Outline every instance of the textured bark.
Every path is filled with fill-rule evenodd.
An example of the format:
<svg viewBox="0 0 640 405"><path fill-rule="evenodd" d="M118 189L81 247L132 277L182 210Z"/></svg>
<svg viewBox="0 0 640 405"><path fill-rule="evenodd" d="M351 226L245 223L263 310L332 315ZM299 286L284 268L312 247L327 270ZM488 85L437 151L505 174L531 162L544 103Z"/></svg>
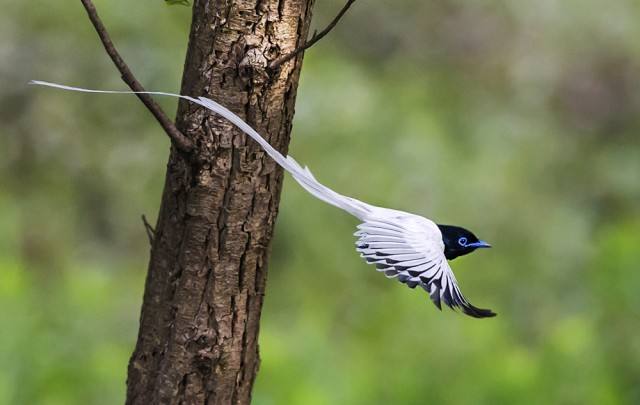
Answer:
<svg viewBox="0 0 640 405"><path fill-rule="evenodd" d="M268 249L277 212L283 174L281 169L253 142L220 117L210 115L205 109L183 102L178 106L177 127L195 143L196 157L188 158L176 150L171 151L146 283L137 344L129 364L127 398L128 404L246 404L250 402L252 385L259 365L257 338L265 287ZM193 18L181 92L185 95L208 95L244 118L283 153L288 146L301 61L301 56L286 64L276 73L266 69L270 61L296 48L307 37L313 0L195 0L193 7Z"/></svg>

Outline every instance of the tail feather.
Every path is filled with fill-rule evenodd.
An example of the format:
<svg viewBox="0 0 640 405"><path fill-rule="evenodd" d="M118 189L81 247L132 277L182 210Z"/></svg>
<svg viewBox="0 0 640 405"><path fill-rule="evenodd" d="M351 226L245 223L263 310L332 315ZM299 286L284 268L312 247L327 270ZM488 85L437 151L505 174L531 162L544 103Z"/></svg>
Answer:
<svg viewBox="0 0 640 405"><path fill-rule="evenodd" d="M363 220L371 211L370 206L364 203L349 197L340 194L334 191L317 181L313 175L307 167L303 168L297 163L293 157L287 155L287 159L295 169L293 171L289 171L293 177L304 189L317 198L327 203L342 209L356 217Z"/></svg>
<svg viewBox="0 0 640 405"><path fill-rule="evenodd" d="M81 88L40 81L31 81L30 84L40 85L73 91L93 93L122 94L135 94L139 93L173 97L184 99L208 109L224 117L257 142L271 158L292 175L295 180L307 191L317 198L327 203L342 209L363 221L371 212L373 207L360 201L340 194L318 182L307 167L303 168L290 156L284 156L274 148L256 131L238 116L213 100L203 97L196 98L172 93L149 91L145 92L97 90Z"/></svg>

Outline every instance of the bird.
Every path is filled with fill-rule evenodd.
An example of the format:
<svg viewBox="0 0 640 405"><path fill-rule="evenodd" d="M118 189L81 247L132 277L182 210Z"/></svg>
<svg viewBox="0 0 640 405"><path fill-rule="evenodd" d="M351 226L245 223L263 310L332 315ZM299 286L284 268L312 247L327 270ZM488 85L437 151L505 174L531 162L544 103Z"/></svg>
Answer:
<svg viewBox="0 0 640 405"><path fill-rule="evenodd" d="M291 156L284 156L247 123L227 108L208 98L153 91L137 92L127 91L94 90L35 80L29 83L79 92L129 94L142 93L180 98L201 106L225 118L260 145L273 160L292 176L295 181L311 195L354 216L361 222L354 233L356 250L364 260L390 279L394 279L410 288L422 287L438 309L442 310L442 303L454 310L458 309L468 316L476 318L487 318L497 316L492 310L479 308L473 305L463 296L449 262L459 257L492 246L463 227L439 224L422 216L398 210L376 206L341 194L320 183L306 166L302 166Z"/></svg>

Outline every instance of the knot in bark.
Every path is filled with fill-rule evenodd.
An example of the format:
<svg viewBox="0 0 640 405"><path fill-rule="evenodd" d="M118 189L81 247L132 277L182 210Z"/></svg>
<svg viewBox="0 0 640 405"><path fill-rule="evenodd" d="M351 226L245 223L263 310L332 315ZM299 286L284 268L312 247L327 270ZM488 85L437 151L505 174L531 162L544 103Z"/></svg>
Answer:
<svg viewBox="0 0 640 405"><path fill-rule="evenodd" d="M239 74L241 79L246 82L249 82L253 85L260 85L265 83L268 77L267 71L268 61L263 52L258 48L250 48L247 52L239 64Z"/></svg>

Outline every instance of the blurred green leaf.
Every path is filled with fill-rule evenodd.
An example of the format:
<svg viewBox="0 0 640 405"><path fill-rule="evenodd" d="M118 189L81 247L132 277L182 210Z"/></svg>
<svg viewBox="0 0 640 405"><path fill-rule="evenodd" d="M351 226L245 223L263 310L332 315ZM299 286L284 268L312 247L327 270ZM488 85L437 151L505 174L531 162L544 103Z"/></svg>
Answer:
<svg viewBox="0 0 640 405"><path fill-rule="evenodd" d="M188 6L190 5L190 1L188 0L165 0L166 3L170 5L179 5Z"/></svg>

